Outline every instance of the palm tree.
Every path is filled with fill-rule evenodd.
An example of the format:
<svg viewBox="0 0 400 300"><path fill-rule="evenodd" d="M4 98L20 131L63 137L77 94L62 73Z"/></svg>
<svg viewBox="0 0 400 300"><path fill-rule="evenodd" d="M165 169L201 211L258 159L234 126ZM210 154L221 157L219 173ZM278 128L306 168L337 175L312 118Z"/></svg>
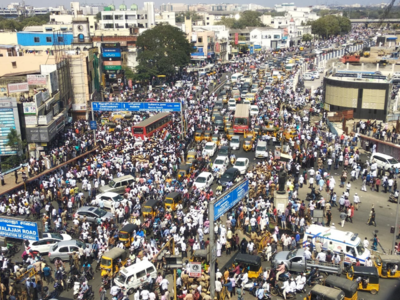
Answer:
<svg viewBox="0 0 400 300"><path fill-rule="evenodd" d="M27 146L27 144L26 140L22 140L21 137L16 130L17 129L11 129L11 130L7 136L8 141L6 145L7 146L11 147L13 150L17 151L17 154L16 154L19 158L23 158L22 155L22 153Z"/></svg>

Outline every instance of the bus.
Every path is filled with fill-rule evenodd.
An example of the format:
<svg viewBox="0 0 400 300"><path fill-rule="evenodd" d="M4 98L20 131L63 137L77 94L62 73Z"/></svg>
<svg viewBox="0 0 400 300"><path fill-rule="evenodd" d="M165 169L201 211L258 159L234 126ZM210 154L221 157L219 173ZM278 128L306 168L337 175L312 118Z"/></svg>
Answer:
<svg viewBox="0 0 400 300"><path fill-rule="evenodd" d="M158 113L158 114L151 117L133 126L132 127L132 132L135 137L139 137L144 140L146 138L144 137L149 137L151 136L158 131L160 131L167 126L172 123L172 115L169 113Z"/></svg>
<svg viewBox="0 0 400 300"><path fill-rule="evenodd" d="M246 104L238 104L237 103L235 112L233 129L235 133L243 133L244 131L249 129L249 115L250 105Z"/></svg>

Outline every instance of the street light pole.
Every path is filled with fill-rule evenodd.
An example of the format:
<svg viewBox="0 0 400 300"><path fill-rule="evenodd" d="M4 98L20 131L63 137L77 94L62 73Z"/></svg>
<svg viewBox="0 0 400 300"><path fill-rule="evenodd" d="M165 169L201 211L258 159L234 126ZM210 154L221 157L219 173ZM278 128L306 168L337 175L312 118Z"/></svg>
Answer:
<svg viewBox="0 0 400 300"><path fill-rule="evenodd" d="M400 202L398 198L396 212L396 218L394 232L392 246L392 251L394 251L394 249L396 238L396 234L398 227L398 222L399 206Z"/></svg>

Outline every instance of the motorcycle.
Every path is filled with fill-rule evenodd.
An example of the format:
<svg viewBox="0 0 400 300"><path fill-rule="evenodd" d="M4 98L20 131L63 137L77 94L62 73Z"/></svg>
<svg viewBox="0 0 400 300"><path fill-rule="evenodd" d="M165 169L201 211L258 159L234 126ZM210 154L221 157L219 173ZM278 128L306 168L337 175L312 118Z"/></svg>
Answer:
<svg viewBox="0 0 400 300"><path fill-rule="evenodd" d="M391 194L389 197L388 201L394 203L398 203L398 198L395 197L394 194Z"/></svg>
<svg viewBox="0 0 400 300"><path fill-rule="evenodd" d="M278 284L278 283L273 287L271 289L271 294L274 296L278 296L284 298L283 291L283 284ZM296 296L292 293L288 293L287 295L286 293L286 299L289 299L294 297Z"/></svg>
<svg viewBox="0 0 400 300"><path fill-rule="evenodd" d="M80 290L81 283L80 281L76 281L74 282L73 291L73 298L76 299L78 298Z"/></svg>
<svg viewBox="0 0 400 300"><path fill-rule="evenodd" d="M321 200L322 196L321 194L317 193L315 193L315 199L313 199L312 193L307 193L306 200L309 201L313 200L317 201Z"/></svg>

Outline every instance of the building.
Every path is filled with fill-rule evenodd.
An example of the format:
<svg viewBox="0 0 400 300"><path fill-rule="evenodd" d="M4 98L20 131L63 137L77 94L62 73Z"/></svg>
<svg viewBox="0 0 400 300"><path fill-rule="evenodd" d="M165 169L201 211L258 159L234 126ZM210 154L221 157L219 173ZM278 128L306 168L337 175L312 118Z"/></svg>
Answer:
<svg viewBox="0 0 400 300"><path fill-rule="evenodd" d="M101 12L101 19L99 22L100 29L104 30L109 29L124 29L137 27L140 28L151 28L155 25L154 2L144 2L144 9L139 11L137 5L132 5L129 11L125 5L120 5L120 10L114 10L114 6L110 6L105 8L105 10Z"/></svg>
<svg viewBox="0 0 400 300"><path fill-rule="evenodd" d="M161 24L168 24L172 26L176 26L175 13L176 12L171 12L166 11L162 12L155 14L155 23L156 25Z"/></svg>
<svg viewBox="0 0 400 300"><path fill-rule="evenodd" d="M214 53L215 51L215 59L216 59L223 62L228 60L228 56L230 52L230 48L228 44L229 38L229 30L226 29L225 25L216 25L212 26L193 26L192 28L193 32L206 31L212 31L214 32L215 42Z"/></svg>
<svg viewBox="0 0 400 300"><path fill-rule="evenodd" d="M188 5L184 3L168 3L166 4L162 4L160 7L160 11L163 12L177 12L188 11Z"/></svg>
<svg viewBox="0 0 400 300"><path fill-rule="evenodd" d="M265 50L276 49L280 49L287 48L290 43L290 39L289 35L285 35L285 31L282 29L264 28L256 28L250 31L250 44L261 46L261 49Z"/></svg>
<svg viewBox="0 0 400 300"><path fill-rule="evenodd" d="M392 88L391 83L386 76L380 75L373 72L351 71L346 70L342 71L336 71L336 68L330 68L327 72L323 82L325 93L325 109L332 111L338 111L353 110L355 119L374 119L386 121L386 116L388 113L390 101L390 95Z"/></svg>

